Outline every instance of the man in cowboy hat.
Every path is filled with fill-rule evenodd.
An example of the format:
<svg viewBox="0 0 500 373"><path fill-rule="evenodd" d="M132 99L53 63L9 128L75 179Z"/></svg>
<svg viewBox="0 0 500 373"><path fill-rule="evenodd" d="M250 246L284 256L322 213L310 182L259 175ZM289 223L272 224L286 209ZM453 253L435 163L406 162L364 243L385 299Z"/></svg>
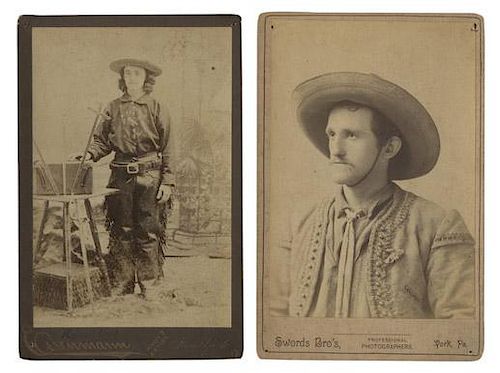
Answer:
<svg viewBox="0 0 500 373"><path fill-rule="evenodd" d="M110 231L110 254L114 276L121 287L121 294L134 293L136 276L141 290L141 295L145 296L146 288L144 280L159 279L162 274L161 264L162 260L159 256L159 238L162 234L163 206L171 199L174 183L170 162L170 122L167 113L151 95L156 77L161 74L161 69L148 61L130 58L116 60L110 64L110 69L120 75L119 88L124 94L110 103L105 110L106 119L100 124L95 133L86 158L95 162L114 151L114 159L109 166L112 170L108 187L121 189L119 194L110 196L106 198L107 220Z"/></svg>
<svg viewBox="0 0 500 373"><path fill-rule="evenodd" d="M466 318L474 317L474 241L457 211L446 211L437 205L400 188L392 181L419 177L429 172L437 162L440 146L438 131L431 117L419 101L404 89L375 75L345 72L325 74L303 82L295 90L298 120L306 136L329 160L336 185L332 196L292 218L288 233L276 250L275 257L288 266L286 272L275 270L272 276L271 314L303 317L366 318Z"/></svg>

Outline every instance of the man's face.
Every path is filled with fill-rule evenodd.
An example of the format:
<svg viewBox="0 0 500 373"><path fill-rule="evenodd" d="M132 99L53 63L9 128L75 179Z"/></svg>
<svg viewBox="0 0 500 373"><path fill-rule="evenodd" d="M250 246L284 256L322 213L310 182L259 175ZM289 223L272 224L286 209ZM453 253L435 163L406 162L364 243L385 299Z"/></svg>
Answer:
<svg viewBox="0 0 500 373"><path fill-rule="evenodd" d="M372 125L373 113L369 108L363 107L359 107L355 111L350 108L344 107L339 107L332 110L329 115L326 131L329 140L330 162L333 169L333 175L336 183L351 186L355 185L367 176L368 173L378 171L378 168L374 167L375 162L377 162L380 148L376 137L372 130Z"/></svg>
<svg viewBox="0 0 500 373"><path fill-rule="evenodd" d="M126 66L124 69L123 77L125 81L127 89L137 91L143 88L146 77L146 72L144 68L137 66Z"/></svg>

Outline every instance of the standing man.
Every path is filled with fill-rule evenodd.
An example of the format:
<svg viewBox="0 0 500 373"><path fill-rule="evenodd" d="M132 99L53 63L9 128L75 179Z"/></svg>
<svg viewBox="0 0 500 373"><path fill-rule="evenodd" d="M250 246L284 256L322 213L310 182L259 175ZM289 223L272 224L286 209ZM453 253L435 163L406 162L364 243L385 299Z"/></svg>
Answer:
<svg viewBox="0 0 500 373"><path fill-rule="evenodd" d="M161 68L147 61L128 58L115 61L110 64L110 69L120 75L119 88L124 94L110 103L104 111L107 117L96 130L86 158L95 162L114 151L114 160L110 163L111 175L107 187L120 189L120 193L106 198L107 220L110 232L110 255L113 265L111 271L121 287L121 294L130 294L134 292L136 278L141 290L141 295L146 296L146 287L144 281L153 279L158 280L162 274L159 238L164 228L160 218L164 215L162 209L171 198L174 186L174 179L171 168L170 143L170 121L165 111L151 95L156 78L161 74Z"/></svg>
<svg viewBox="0 0 500 373"><path fill-rule="evenodd" d="M392 181L415 178L428 173L437 162L440 146L438 131L426 109L406 90L373 74L349 73L331 73L318 76L302 83L295 90L298 120L306 136L329 160L336 185L332 185L332 196L297 214L292 220L287 233L273 256L271 314L305 317L360 318L470 318L474 316L474 242L457 210L447 211L437 205L399 187Z"/></svg>

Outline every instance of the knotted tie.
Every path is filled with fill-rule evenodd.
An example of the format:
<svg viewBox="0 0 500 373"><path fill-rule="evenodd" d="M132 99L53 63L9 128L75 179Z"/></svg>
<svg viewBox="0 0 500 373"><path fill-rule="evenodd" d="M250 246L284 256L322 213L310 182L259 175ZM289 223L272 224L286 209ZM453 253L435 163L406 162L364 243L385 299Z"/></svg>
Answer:
<svg viewBox="0 0 500 373"><path fill-rule="evenodd" d="M365 215L364 211L353 212L347 208L344 210L347 219L340 247L340 255L338 265L338 271L336 297L335 310L335 318L345 318L349 316L349 309L351 293L355 248L355 235L354 224L357 219Z"/></svg>

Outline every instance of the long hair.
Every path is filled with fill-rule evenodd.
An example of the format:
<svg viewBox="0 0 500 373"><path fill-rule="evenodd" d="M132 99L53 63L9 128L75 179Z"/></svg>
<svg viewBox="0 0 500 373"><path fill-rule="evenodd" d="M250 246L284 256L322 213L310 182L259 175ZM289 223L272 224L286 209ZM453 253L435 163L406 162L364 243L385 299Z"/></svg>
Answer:
<svg viewBox="0 0 500 373"><path fill-rule="evenodd" d="M155 79L149 71L149 70L145 69L146 75L145 81L143 87L144 92L148 94L152 92L153 91L153 87L155 83ZM119 88L123 93L127 93L127 89L126 84L124 78L124 69L123 67L120 71L120 78L118 82Z"/></svg>

